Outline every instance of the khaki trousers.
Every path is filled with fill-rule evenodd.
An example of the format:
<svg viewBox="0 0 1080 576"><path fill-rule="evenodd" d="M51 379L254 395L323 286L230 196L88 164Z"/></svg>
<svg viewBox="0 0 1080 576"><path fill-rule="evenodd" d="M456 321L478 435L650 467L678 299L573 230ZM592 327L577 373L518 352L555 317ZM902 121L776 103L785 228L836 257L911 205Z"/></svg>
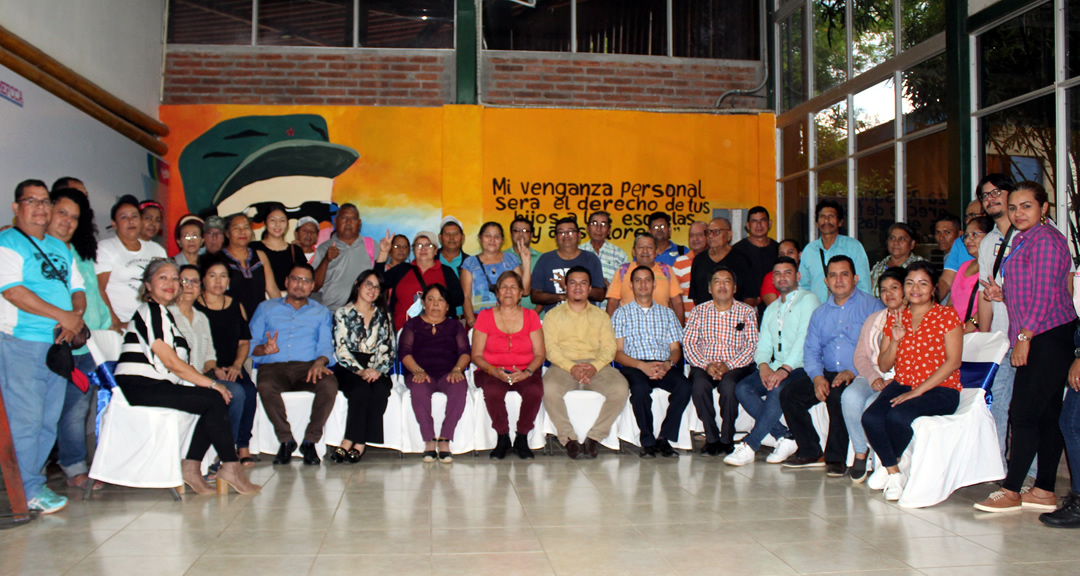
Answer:
<svg viewBox="0 0 1080 576"><path fill-rule="evenodd" d="M565 446L569 441L578 439L570 420L564 398L567 392L575 390L590 390L600 393L605 399L598 416L587 436L598 442L608 437L612 426L618 417L625 408L629 394L629 387L627 381L619 371L609 366L605 366L593 376L588 384L581 384L565 369L552 365L543 376L544 394L544 406L557 431L557 435L560 443Z"/></svg>

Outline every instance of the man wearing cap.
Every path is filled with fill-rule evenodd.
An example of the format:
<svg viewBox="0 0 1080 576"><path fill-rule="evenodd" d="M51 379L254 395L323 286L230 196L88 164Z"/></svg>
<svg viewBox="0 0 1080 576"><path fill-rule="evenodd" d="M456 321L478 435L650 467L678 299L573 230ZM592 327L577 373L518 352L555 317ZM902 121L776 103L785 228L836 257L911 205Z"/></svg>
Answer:
<svg viewBox="0 0 1080 576"><path fill-rule="evenodd" d="M225 237L224 233L225 227L224 221L221 217L214 215L207 217L203 225L203 247L198 254L210 253L208 254L216 254L221 251L224 245Z"/></svg>
<svg viewBox="0 0 1080 576"><path fill-rule="evenodd" d="M347 302L352 287L359 274L373 266L375 255L374 243L372 239L360 236L362 223L357 207L348 203L340 207L335 223L335 231L329 240L318 247L312 259L312 264L315 269L314 289L318 294L317 298L333 312Z"/></svg>
<svg viewBox="0 0 1080 576"><path fill-rule="evenodd" d="M315 253L318 242L319 230L319 222L310 216L304 216L298 220L294 234L294 244L300 246L308 263L311 263Z"/></svg>

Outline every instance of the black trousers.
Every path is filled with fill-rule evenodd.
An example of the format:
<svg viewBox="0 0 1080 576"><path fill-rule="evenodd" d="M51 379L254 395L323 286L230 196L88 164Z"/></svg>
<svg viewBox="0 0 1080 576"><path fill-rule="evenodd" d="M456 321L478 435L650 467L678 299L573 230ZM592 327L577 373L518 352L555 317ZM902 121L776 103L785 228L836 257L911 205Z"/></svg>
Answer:
<svg viewBox="0 0 1080 576"><path fill-rule="evenodd" d="M800 379L787 385L780 393L780 402L788 428L798 445L796 456L815 459L821 457L820 438L813 424L809 410L820 402L816 396L813 381L809 379ZM826 402L829 419L829 431L824 454L826 463L846 463L849 438L842 412L841 396L847 385L835 388L830 386ZM838 373L826 371L822 375L831 383Z"/></svg>
<svg viewBox="0 0 1080 576"><path fill-rule="evenodd" d="M1002 487L1018 493L1033 460L1038 459L1035 487L1053 492L1055 488L1057 469L1065 444L1058 424L1063 402L1063 393L1071 363L1074 358L1073 332L1074 324L1070 322L1051 329L1032 338L1026 366L1017 367L1009 413L1012 435L1007 475Z"/></svg>
<svg viewBox="0 0 1080 576"><path fill-rule="evenodd" d="M691 387L680 366L673 366L662 379L652 380L643 372L637 368L621 367L620 371L629 383L630 401L640 432L641 447L653 446L657 442L653 431L652 394L653 388L661 388L670 393L669 404L660 432L660 438L673 442L678 441L680 421L691 398Z"/></svg>
<svg viewBox="0 0 1080 576"><path fill-rule="evenodd" d="M346 423L345 438L357 444L365 444L370 443L379 444L383 442L383 417L391 391L392 383L389 375L383 375L374 382L366 382L358 375L339 365L335 365L333 369L338 384L338 388L348 400Z"/></svg>
<svg viewBox="0 0 1080 576"><path fill-rule="evenodd" d="M207 388L170 384L142 378L127 376L117 376L116 380L129 404L136 406L161 407L183 411L200 416L194 429L186 458L201 461L212 444L222 462L238 462L228 412L228 406L218 391Z"/></svg>
<svg viewBox="0 0 1080 576"><path fill-rule="evenodd" d="M731 370L723 375L719 381L712 379L704 369L692 367L690 375L692 390L692 399L699 417L703 423L707 442L715 442L734 443L735 423L738 416L739 403L735 393L736 384L754 371L756 365L752 363L744 367ZM720 395L719 402L721 414L721 428L716 425L716 412L712 399L713 388L718 388Z"/></svg>

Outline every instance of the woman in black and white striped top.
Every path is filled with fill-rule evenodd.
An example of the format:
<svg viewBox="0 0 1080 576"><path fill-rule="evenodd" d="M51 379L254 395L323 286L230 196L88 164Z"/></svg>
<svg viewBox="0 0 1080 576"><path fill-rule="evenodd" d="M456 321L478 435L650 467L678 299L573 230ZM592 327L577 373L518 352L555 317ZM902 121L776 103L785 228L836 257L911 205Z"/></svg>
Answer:
<svg viewBox="0 0 1080 576"><path fill-rule="evenodd" d="M139 292L141 304L128 325L115 374L116 380L129 404L176 409L198 415L201 421L194 429L187 456L182 465L183 481L198 494L210 494L216 491L201 477L200 464L209 446L213 445L223 463L218 475L219 492L230 485L240 493L255 493L260 487L249 482L240 467L233 441L227 409L231 396L226 388L198 371L188 363L190 348L178 329L174 318L167 308L180 294L179 274L174 263L165 259L154 259L147 265Z"/></svg>

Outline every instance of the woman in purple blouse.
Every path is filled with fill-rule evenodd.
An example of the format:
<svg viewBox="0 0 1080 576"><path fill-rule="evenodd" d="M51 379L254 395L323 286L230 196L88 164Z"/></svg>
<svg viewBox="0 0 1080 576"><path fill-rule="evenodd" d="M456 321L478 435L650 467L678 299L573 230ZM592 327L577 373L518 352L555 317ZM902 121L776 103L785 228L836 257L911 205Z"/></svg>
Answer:
<svg viewBox="0 0 1080 576"><path fill-rule="evenodd" d="M991 513L1025 509L1052 511L1056 509L1055 480L1064 442L1058 424L1063 401L1063 393L1073 355L1073 327L1076 317L1067 285L1070 266L1070 254L1066 239L1046 218L1049 207L1048 196L1042 185L1028 181L1019 183L1009 195L1008 208L1014 232L1010 251L1004 255L1002 266L1003 286L997 287L992 278L983 282L985 296L992 300L1005 300L1009 319L1009 339L1013 346L1011 361L1016 370L1012 400L1009 411L1012 430L1012 440L1007 474L1001 489L974 507ZM1029 490L1020 492L1031 462L1038 457L1038 471L1034 486Z"/></svg>

